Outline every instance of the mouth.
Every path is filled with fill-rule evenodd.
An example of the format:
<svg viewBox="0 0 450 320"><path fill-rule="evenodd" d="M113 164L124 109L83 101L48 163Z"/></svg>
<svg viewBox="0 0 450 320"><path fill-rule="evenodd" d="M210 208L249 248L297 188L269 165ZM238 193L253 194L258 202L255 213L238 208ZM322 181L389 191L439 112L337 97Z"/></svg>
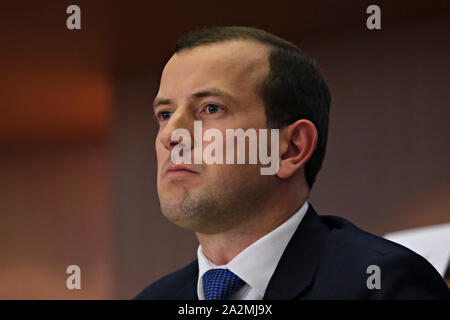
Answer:
<svg viewBox="0 0 450 320"><path fill-rule="evenodd" d="M195 175L199 174L199 173L188 167L183 165L169 165L166 170L164 174L165 177L172 178L178 178L187 176L191 175Z"/></svg>

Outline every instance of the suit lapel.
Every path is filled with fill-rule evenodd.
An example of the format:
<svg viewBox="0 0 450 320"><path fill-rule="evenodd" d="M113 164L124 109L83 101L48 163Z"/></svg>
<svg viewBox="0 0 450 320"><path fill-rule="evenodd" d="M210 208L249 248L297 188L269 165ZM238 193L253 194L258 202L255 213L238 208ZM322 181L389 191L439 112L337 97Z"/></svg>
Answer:
<svg viewBox="0 0 450 320"><path fill-rule="evenodd" d="M197 290L198 272L198 261L196 260L189 264L187 268L185 277L187 280L184 286L174 295L173 300L198 300Z"/></svg>
<svg viewBox="0 0 450 320"><path fill-rule="evenodd" d="M322 250L328 237L329 231L328 227L323 222L310 204L308 210L285 250L269 283L266 292L264 296L264 300L288 300L293 299L301 293L311 282L313 278L321 256Z"/></svg>

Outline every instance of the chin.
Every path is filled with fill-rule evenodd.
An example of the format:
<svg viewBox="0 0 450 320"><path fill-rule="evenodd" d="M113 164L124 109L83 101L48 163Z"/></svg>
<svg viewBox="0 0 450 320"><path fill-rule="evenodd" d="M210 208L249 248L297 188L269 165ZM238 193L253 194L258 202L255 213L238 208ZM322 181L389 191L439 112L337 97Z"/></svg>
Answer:
<svg viewBox="0 0 450 320"><path fill-rule="evenodd" d="M196 223L197 218L196 220L195 214L191 214L187 215L179 210L178 210L174 208L165 207L164 209L162 208L163 215L170 221L176 225L184 229L196 232L198 228L198 223Z"/></svg>

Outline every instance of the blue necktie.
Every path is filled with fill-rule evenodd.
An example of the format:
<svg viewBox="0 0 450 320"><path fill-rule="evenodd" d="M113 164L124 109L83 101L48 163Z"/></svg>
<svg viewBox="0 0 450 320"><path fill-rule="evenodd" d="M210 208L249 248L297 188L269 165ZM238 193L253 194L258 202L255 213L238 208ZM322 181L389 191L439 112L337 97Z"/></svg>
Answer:
<svg viewBox="0 0 450 320"><path fill-rule="evenodd" d="M234 273L227 269L211 269L204 274L202 278L204 291L205 300L227 300L246 283L241 279Z"/></svg>

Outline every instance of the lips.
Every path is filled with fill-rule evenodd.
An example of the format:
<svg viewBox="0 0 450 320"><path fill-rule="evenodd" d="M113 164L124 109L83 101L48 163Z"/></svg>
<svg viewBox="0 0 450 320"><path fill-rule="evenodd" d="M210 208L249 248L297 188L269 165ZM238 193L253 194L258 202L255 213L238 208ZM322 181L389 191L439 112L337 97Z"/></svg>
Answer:
<svg viewBox="0 0 450 320"><path fill-rule="evenodd" d="M198 172L189 167L185 165L178 165L170 164L167 168L165 172L165 176L179 177L192 174L198 174Z"/></svg>

